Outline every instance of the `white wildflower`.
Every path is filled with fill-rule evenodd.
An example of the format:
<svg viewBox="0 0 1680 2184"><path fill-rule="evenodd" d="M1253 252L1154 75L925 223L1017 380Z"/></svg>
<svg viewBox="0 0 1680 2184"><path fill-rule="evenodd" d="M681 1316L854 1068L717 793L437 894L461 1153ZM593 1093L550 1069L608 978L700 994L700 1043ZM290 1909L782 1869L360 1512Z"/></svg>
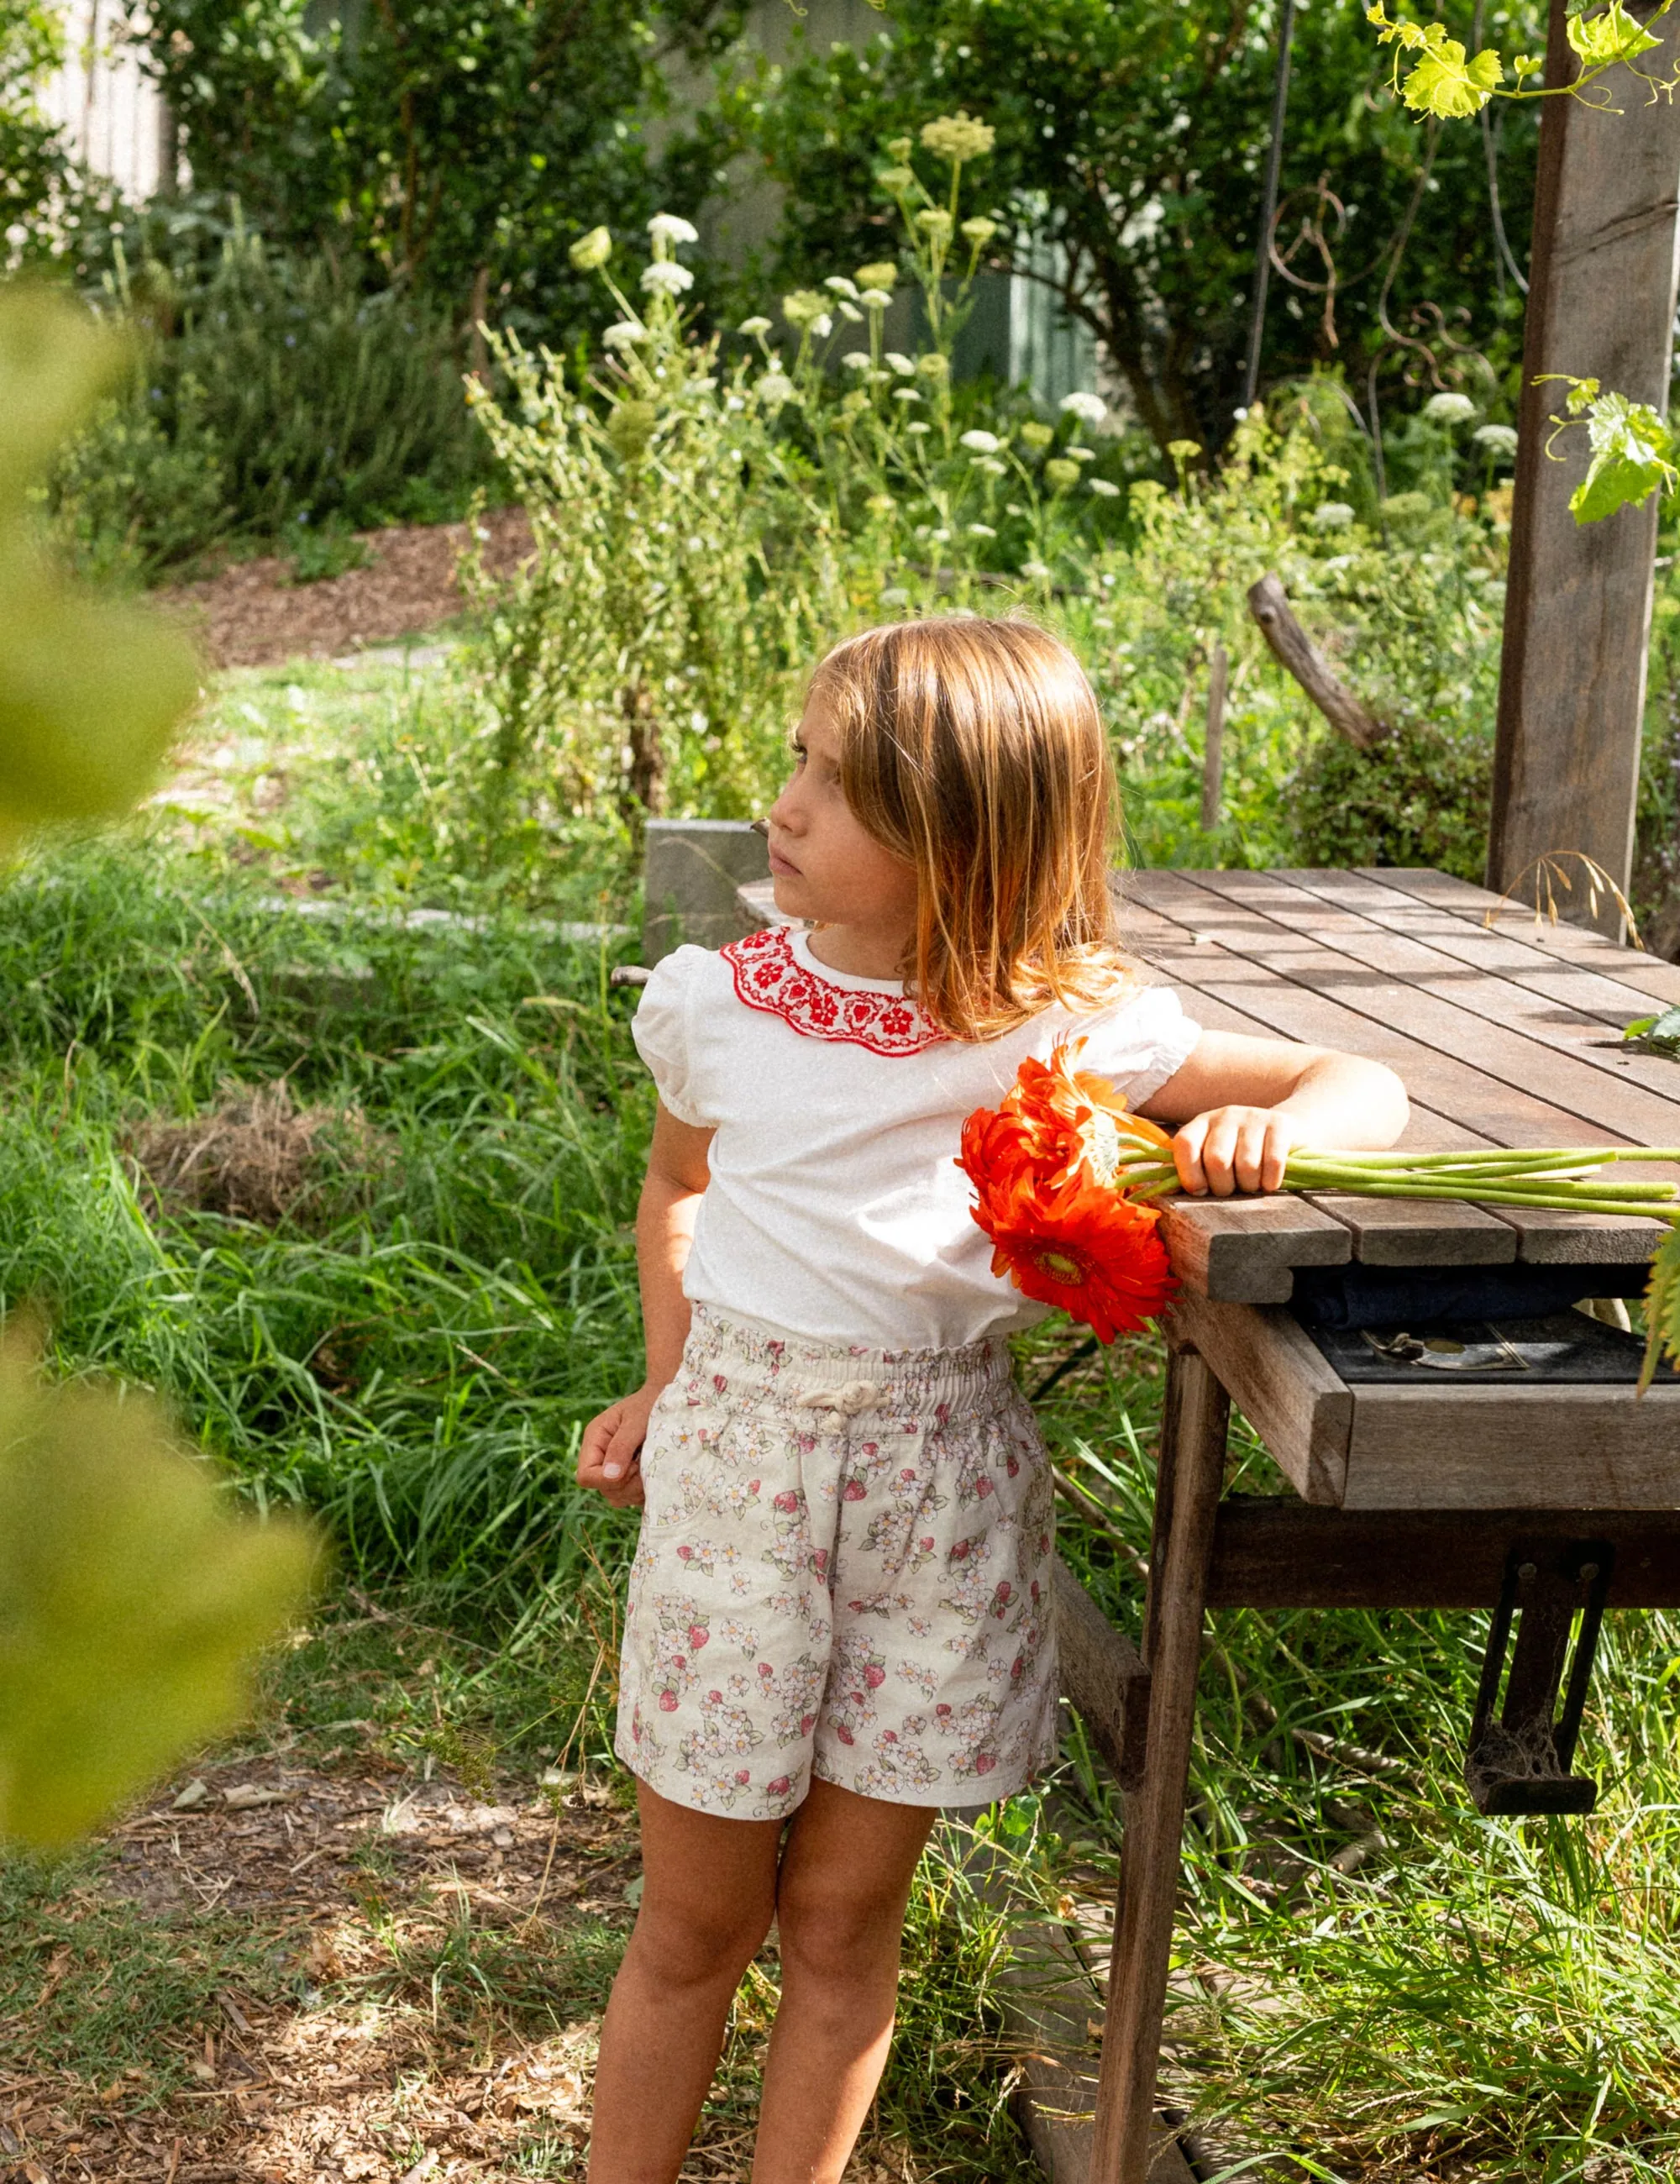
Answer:
<svg viewBox="0 0 1680 2184"><path fill-rule="evenodd" d="M914 376L916 368L914 361L908 357L898 352L887 352L884 361L893 371L903 376Z"/></svg>
<svg viewBox="0 0 1680 2184"><path fill-rule="evenodd" d="M768 318L761 315L755 315L741 321L737 330L742 335L751 337L758 337L770 332L772 321Z"/></svg>
<svg viewBox="0 0 1680 2184"><path fill-rule="evenodd" d="M960 434L960 444L979 454L993 455L998 452L1002 443L995 434L982 429L973 429Z"/></svg>
<svg viewBox="0 0 1680 2184"><path fill-rule="evenodd" d="M1316 529L1325 532L1343 528L1354 522L1355 512L1351 504L1334 500L1320 504L1313 511L1311 520Z"/></svg>
<svg viewBox="0 0 1680 2184"><path fill-rule="evenodd" d="M1096 460L1096 451L1083 445L1074 443L1067 446L1064 451L1065 457L1082 465Z"/></svg>
<svg viewBox="0 0 1680 2184"><path fill-rule="evenodd" d="M832 332L833 322L830 315L825 312L809 323L811 337L817 340L826 339Z"/></svg>
<svg viewBox="0 0 1680 2184"><path fill-rule="evenodd" d="M884 588L879 596L882 605L898 606L908 603L910 594L904 587L894 586Z"/></svg>
<svg viewBox="0 0 1680 2184"><path fill-rule="evenodd" d="M972 466L978 471L994 477L1002 477L1007 475L1007 465L993 457L976 457Z"/></svg>
<svg viewBox="0 0 1680 2184"><path fill-rule="evenodd" d="M1093 494L1104 499L1120 497L1121 488L1112 482L1099 477L1093 477L1088 481L1088 490Z"/></svg>
<svg viewBox="0 0 1680 2184"><path fill-rule="evenodd" d="M641 285L644 290L675 297L682 293L693 287L695 276L690 269L674 261L655 261L646 268L641 276Z"/></svg>
<svg viewBox="0 0 1680 2184"><path fill-rule="evenodd" d="M697 242L699 232L693 225L682 217L662 212L655 214L648 222L648 230L656 242L665 242L673 246Z"/></svg>
<svg viewBox="0 0 1680 2184"><path fill-rule="evenodd" d="M781 371L771 371L765 374L756 383L755 390L761 401L770 405L781 405L793 398L797 391L793 381Z"/></svg>
<svg viewBox="0 0 1680 2184"><path fill-rule="evenodd" d="M1065 395L1059 406L1063 412L1071 415L1088 428L1094 429L1102 422L1106 414L1106 406L1100 397L1093 393L1076 391Z"/></svg>
<svg viewBox="0 0 1680 2184"><path fill-rule="evenodd" d="M871 368L871 359L867 352L852 351L843 355L841 360L844 367L853 370L867 371Z"/></svg>
<svg viewBox="0 0 1680 2184"><path fill-rule="evenodd" d="M860 324L864 322L864 312L848 301L842 299L837 303L835 309L839 317L845 322L850 324Z"/></svg>
<svg viewBox="0 0 1680 2184"><path fill-rule="evenodd" d="M1423 407L1423 415L1431 421L1450 426L1466 422L1476 414L1476 405L1469 398L1460 393L1444 392L1432 396Z"/></svg>
<svg viewBox="0 0 1680 2184"><path fill-rule="evenodd" d="M883 312L892 299L889 292L878 289L866 289L860 293L859 302L866 311Z"/></svg>
<svg viewBox="0 0 1680 2184"><path fill-rule="evenodd" d="M917 390L902 387L896 390L893 398L896 401L904 404L919 403L922 398L921 394Z"/></svg>
<svg viewBox="0 0 1680 2184"><path fill-rule="evenodd" d="M916 421L910 422L904 428L908 434L919 436L926 434L932 429L926 421Z"/></svg>
<svg viewBox="0 0 1680 2184"><path fill-rule="evenodd" d="M823 286L837 295L854 302L859 300L859 292L855 283L847 276L836 275L826 277Z"/></svg>
<svg viewBox="0 0 1680 2184"><path fill-rule="evenodd" d="M1491 423L1477 427L1471 436L1473 441L1484 448L1489 456L1497 461L1507 461L1514 458L1517 445L1517 434L1514 428L1507 425Z"/></svg>
<svg viewBox="0 0 1680 2184"><path fill-rule="evenodd" d="M968 534L972 537L982 538L995 538L998 535L994 527L982 522L971 522L967 527Z"/></svg>
<svg viewBox="0 0 1680 2184"><path fill-rule="evenodd" d="M1052 571L1045 563L1037 559L1029 559L1021 564L1020 574L1034 582L1049 582L1052 576Z"/></svg>
<svg viewBox="0 0 1680 2184"><path fill-rule="evenodd" d="M602 338L607 348L619 350L626 349L648 337L648 329L639 322L626 320L615 323L606 330Z"/></svg>

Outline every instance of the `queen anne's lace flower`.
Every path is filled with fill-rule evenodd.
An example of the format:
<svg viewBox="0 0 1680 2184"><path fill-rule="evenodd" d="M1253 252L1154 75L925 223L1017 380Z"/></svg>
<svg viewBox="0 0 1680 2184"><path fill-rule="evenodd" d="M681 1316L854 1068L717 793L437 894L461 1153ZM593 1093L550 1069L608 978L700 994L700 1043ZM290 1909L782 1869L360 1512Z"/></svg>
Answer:
<svg viewBox="0 0 1680 2184"><path fill-rule="evenodd" d="M976 428L960 434L960 444L978 454L995 454L1002 444L998 437L990 432Z"/></svg>
<svg viewBox="0 0 1680 2184"><path fill-rule="evenodd" d="M955 116L940 116L923 126L920 136L924 148L954 165L990 153L995 141L995 131L989 125L969 116L961 109Z"/></svg>
<svg viewBox="0 0 1680 2184"><path fill-rule="evenodd" d="M1443 392L1432 396L1424 405L1422 415L1427 419L1437 423L1453 425L1466 422L1476 414L1476 405L1468 397L1456 392Z"/></svg>
<svg viewBox="0 0 1680 2184"><path fill-rule="evenodd" d="M975 216L963 221L959 231L965 239L976 249L983 248L998 232L998 223L983 216Z"/></svg>
<svg viewBox="0 0 1680 2184"><path fill-rule="evenodd" d="M1108 480L1099 477L1093 477L1088 481L1088 490L1093 494L1104 499L1120 497L1121 488Z"/></svg>
<svg viewBox="0 0 1680 2184"><path fill-rule="evenodd" d="M855 283L847 276L836 275L826 277L823 286L835 294L854 302L858 300L859 292Z"/></svg>
<svg viewBox="0 0 1680 2184"><path fill-rule="evenodd" d="M657 242L665 242L673 246L696 242L698 239L698 231L692 223L680 216L661 212L654 214L648 223L648 231Z"/></svg>
<svg viewBox="0 0 1680 2184"><path fill-rule="evenodd" d="M1079 465L1060 457L1049 460L1044 465L1043 474L1045 480L1054 489L1061 490L1076 484L1080 476Z"/></svg>
<svg viewBox="0 0 1680 2184"><path fill-rule="evenodd" d="M621 350L626 349L648 338L648 328L637 321L626 320L615 323L606 330L603 337L604 344L609 349Z"/></svg>
<svg viewBox="0 0 1680 2184"><path fill-rule="evenodd" d="M1516 430L1507 425L1491 423L1478 427L1471 436L1473 441L1483 448L1496 460L1508 460L1514 457L1517 445Z"/></svg>
<svg viewBox="0 0 1680 2184"><path fill-rule="evenodd" d="M782 315L787 323L797 330L815 329L819 321L826 321L827 312L824 297L814 289L790 292L781 298Z"/></svg>
<svg viewBox="0 0 1680 2184"><path fill-rule="evenodd" d="M971 522L967 526L968 535L981 538L995 538L998 535L994 527L982 522Z"/></svg>
<svg viewBox="0 0 1680 2184"><path fill-rule="evenodd" d="M846 354L842 359L843 365L848 369L857 370L868 370L872 360L867 352L854 351Z"/></svg>
<svg viewBox="0 0 1680 2184"><path fill-rule="evenodd" d="M611 255L613 246L610 232L604 225L592 230L571 246L569 253L570 261L576 270L587 272L598 270L606 264Z"/></svg>
<svg viewBox="0 0 1680 2184"><path fill-rule="evenodd" d="M888 292L895 287L898 273L897 265L891 261L875 261L858 268L856 276L858 288L863 292L876 291Z"/></svg>
<svg viewBox="0 0 1680 2184"><path fill-rule="evenodd" d="M756 392L761 401L773 406L778 406L793 398L796 390L793 381L784 374L776 370L764 374L756 383Z"/></svg>
<svg viewBox="0 0 1680 2184"><path fill-rule="evenodd" d="M681 294L693 287L695 276L690 269L674 261L654 261L647 266L641 276L641 286L648 292L663 293L673 297Z"/></svg>
<svg viewBox="0 0 1680 2184"><path fill-rule="evenodd" d="M1311 520L1315 527L1321 531L1329 531L1346 527L1355 521L1355 511L1349 504L1332 500L1320 504L1313 511Z"/></svg>
<svg viewBox="0 0 1680 2184"><path fill-rule="evenodd" d="M758 337L770 332L772 321L768 318L761 315L754 315L742 321L737 330L743 336Z"/></svg>
<svg viewBox="0 0 1680 2184"><path fill-rule="evenodd" d="M1098 395L1090 392L1075 391L1065 396L1059 405L1062 411L1073 416L1088 428L1095 429L1103 421L1106 414L1106 405Z"/></svg>
<svg viewBox="0 0 1680 2184"><path fill-rule="evenodd" d="M885 309L891 301L890 294L883 291L873 289L862 291L859 300L864 310L879 313Z"/></svg>
<svg viewBox="0 0 1680 2184"><path fill-rule="evenodd" d="M903 376L914 376L916 368L914 361L910 358L898 352L887 352L884 361L893 371Z"/></svg>

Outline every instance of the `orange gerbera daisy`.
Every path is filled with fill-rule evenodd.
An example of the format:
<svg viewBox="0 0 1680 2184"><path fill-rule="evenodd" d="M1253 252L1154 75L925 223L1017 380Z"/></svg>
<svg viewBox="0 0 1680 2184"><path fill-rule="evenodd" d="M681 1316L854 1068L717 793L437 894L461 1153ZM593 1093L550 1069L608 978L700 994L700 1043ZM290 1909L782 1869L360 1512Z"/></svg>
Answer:
<svg viewBox="0 0 1680 2184"><path fill-rule="evenodd" d="M993 1242L993 1272L1008 1276L1025 1295L1061 1309L1090 1326L1100 1342L1111 1342L1120 1332L1137 1331L1163 1310L1177 1287L1159 1231L1160 1212L1080 1173L1047 1190L1024 1174L985 1195L975 1214Z"/></svg>
<svg viewBox="0 0 1680 2184"><path fill-rule="evenodd" d="M999 1110L976 1110L965 1123L959 1165L976 1188L974 1218L994 1243L993 1271L1037 1301L1060 1306L1086 1323L1105 1342L1160 1313L1176 1286L1159 1233L1159 1209L1132 1201L1115 1178L1123 1156L1138 1148L1159 1156L1171 1146L1167 1134L1130 1112L1106 1079L1071 1067L1083 1042L1055 1049L1048 1065L1028 1057Z"/></svg>

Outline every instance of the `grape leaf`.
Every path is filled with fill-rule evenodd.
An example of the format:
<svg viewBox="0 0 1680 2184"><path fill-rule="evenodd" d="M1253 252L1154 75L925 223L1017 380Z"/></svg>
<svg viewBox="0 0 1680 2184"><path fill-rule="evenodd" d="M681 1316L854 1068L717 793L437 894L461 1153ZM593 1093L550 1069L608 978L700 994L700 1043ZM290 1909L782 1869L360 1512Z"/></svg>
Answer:
<svg viewBox="0 0 1680 2184"><path fill-rule="evenodd" d="M1410 70L1402 86L1401 95L1408 108L1445 118L1463 118L1473 114L1488 103L1505 70L1499 55L1493 49L1485 49L1467 62L1463 44L1442 34Z"/></svg>
<svg viewBox="0 0 1680 2184"><path fill-rule="evenodd" d="M1659 45L1661 42L1648 33L1641 24L1627 14L1622 0L1611 0L1603 14L1590 16L1572 15L1566 24L1567 41L1585 67L1596 69L1621 62L1630 62Z"/></svg>
<svg viewBox="0 0 1680 2184"><path fill-rule="evenodd" d="M246 1664L256 1649L279 1632L306 1597L320 1561L314 1535L300 1521L257 1522L230 1514L211 1467L182 1451L152 1399L113 1384L47 1385L36 1373L30 1346L12 1334L0 1346L0 1834L47 1847L71 1840L185 1752L236 1721L248 1708Z"/></svg>
<svg viewBox="0 0 1680 2184"><path fill-rule="evenodd" d="M1585 406L1592 459L1587 473L1568 504L1579 526L1602 520L1625 505L1640 506L1654 489L1673 490L1680 478L1673 462L1674 442L1666 423L1650 406L1613 392L1593 396Z"/></svg>
<svg viewBox="0 0 1680 2184"><path fill-rule="evenodd" d="M1450 119L1470 116L1487 104L1505 72L1499 54L1490 47L1467 60L1465 45L1449 36L1440 23L1424 25L1388 17L1382 0L1375 0L1366 9L1366 20L1377 28L1379 44L1396 43L1402 53L1411 52L1420 56L1402 83L1399 77L1399 53L1396 57L1395 86L1407 107Z"/></svg>

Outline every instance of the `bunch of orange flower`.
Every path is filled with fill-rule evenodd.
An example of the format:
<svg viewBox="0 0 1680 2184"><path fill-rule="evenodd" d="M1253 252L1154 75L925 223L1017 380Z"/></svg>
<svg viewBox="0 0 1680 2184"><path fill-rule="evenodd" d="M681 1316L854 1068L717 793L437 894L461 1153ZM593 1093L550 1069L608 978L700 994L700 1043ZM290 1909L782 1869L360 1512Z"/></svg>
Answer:
<svg viewBox="0 0 1680 2184"><path fill-rule="evenodd" d="M1171 1161L1168 1135L1127 1110L1106 1079L1071 1067L1083 1041L1054 1049L1049 1064L1026 1058L999 1110L976 1110L965 1123L959 1165L976 1189L974 1217L994 1245L993 1268L1031 1298L1062 1308L1106 1342L1159 1315L1177 1287L1159 1230L1161 1212L1148 1198ZM1141 1188L1129 1188L1134 1169Z"/></svg>

